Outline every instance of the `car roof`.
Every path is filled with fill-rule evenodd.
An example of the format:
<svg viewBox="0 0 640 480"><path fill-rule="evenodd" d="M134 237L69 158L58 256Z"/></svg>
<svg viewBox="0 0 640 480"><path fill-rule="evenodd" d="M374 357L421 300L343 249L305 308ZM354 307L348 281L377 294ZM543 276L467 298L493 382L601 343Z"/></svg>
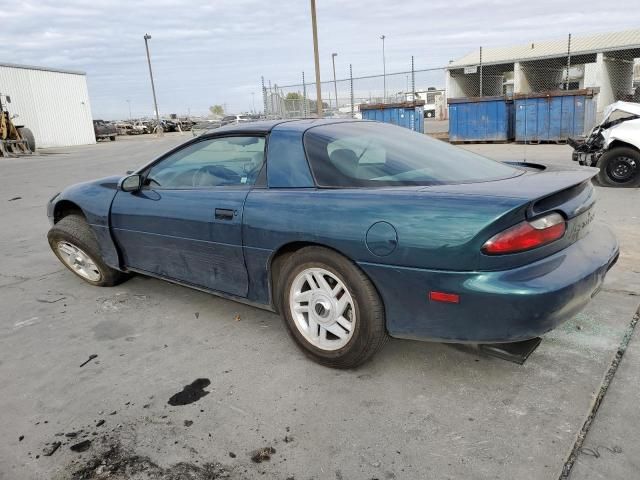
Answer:
<svg viewBox="0 0 640 480"><path fill-rule="evenodd" d="M216 129L207 135L215 136L221 133L262 133L267 134L276 127L280 130L303 131L316 126L339 123L360 122L364 120L350 119L323 119L307 118L305 119L269 120L264 120L253 122L249 122L231 125L227 125Z"/></svg>

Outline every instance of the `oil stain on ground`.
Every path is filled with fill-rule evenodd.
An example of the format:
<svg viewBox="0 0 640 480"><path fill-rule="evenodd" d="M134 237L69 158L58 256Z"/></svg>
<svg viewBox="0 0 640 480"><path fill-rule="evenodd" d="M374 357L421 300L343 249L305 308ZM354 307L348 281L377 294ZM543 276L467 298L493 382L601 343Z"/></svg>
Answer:
<svg viewBox="0 0 640 480"><path fill-rule="evenodd" d="M210 392L203 390L210 385L210 380L205 378L199 378L190 384L185 386L182 391L175 394L169 399L168 404L172 406L181 406L193 403L210 393Z"/></svg>
<svg viewBox="0 0 640 480"><path fill-rule="evenodd" d="M115 340L127 337L134 333L134 327L129 323L116 320L104 320L95 324L92 329L94 333L94 338L99 341L108 340Z"/></svg>

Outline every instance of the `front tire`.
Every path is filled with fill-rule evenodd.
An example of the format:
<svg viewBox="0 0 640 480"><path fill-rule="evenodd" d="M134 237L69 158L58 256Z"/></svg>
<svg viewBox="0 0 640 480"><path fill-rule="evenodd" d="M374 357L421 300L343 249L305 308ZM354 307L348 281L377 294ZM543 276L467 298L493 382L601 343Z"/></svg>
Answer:
<svg viewBox="0 0 640 480"><path fill-rule="evenodd" d="M92 230L83 217L79 215L73 214L63 218L50 229L47 236L50 247L61 262L72 272L90 284L97 286L114 286L127 278L126 274L110 267L104 263L101 256L99 246Z"/></svg>
<svg viewBox="0 0 640 480"><path fill-rule="evenodd" d="M116 141L116 136L114 135L109 137L110 139L110 141Z"/></svg>
<svg viewBox="0 0 640 480"><path fill-rule="evenodd" d="M598 184L610 187L636 187L640 186L640 152L634 149L627 147L616 147L604 153L600 158L598 162L598 166L600 170L597 176Z"/></svg>
<svg viewBox="0 0 640 480"><path fill-rule="evenodd" d="M373 284L359 268L349 260L328 249L317 247L306 247L291 255L284 264L278 289L280 299L279 306L289 333L304 353L319 363L333 368L355 368L370 359L384 344L388 337L385 328L384 306Z"/></svg>

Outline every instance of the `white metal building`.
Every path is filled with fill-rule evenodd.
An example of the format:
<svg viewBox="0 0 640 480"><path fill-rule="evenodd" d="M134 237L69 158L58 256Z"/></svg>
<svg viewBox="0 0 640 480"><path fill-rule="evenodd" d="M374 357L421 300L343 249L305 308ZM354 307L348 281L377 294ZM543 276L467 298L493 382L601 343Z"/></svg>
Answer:
<svg viewBox="0 0 640 480"><path fill-rule="evenodd" d="M483 95L523 94L539 91L553 90L567 77L579 88L598 87L597 111L601 113L607 105L617 100L634 101L634 67L640 60L640 29L573 37L569 44L567 38L532 42L525 45L484 48L482 52L482 64L484 68ZM480 51L476 50L449 64L447 68L447 93L450 98L478 95L478 66L480 62ZM570 49L570 69L567 75L568 57Z"/></svg>
<svg viewBox="0 0 640 480"><path fill-rule="evenodd" d="M92 118L85 72L62 70L31 66L0 63L0 94L9 96L11 100L8 109L12 115L18 115L15 122L28 128L33 132L36 142L37 148L91 144L95 143Z"/></svg>

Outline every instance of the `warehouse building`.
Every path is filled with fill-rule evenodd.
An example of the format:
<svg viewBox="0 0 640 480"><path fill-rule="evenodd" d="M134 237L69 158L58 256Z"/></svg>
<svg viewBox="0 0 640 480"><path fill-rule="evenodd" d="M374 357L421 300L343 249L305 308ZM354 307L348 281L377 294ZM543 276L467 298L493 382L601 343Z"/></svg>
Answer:
<svg viewBox="0 0 640 480"><path fill-rule="evenodd" d="M7 106L11 115L17 116L15 122L28 128L33 132L38 148L93 144L95 140L85 72L12 64L0 63L0 95L10 97L11 102Z"/></svg>
<svg viewBox="0 0 640 480"><path fill-rule="evenodd" d="M632 30L584 36L576 35L555 40L537 41L517 46L483 48L481 53L480 48L447 65L447 94L449 98L530 94L561 90L594 89L597 114L601 114L606 106L617 100L640 101L640 87L633 71L637 72L640 59L640 30Z"/></svg>

